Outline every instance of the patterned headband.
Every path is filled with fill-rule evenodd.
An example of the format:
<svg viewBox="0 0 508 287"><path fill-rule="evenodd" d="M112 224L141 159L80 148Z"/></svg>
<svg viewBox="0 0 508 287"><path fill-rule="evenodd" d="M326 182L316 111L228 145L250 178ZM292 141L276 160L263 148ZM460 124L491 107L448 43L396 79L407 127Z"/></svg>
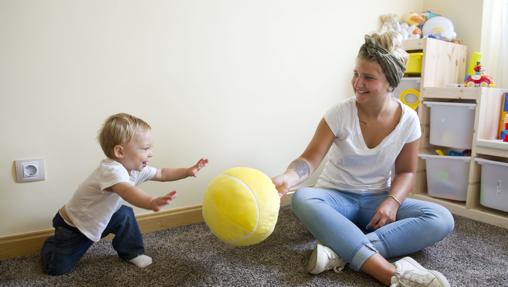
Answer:
<svg viewBox="0 0 508 287"><path fill-rule="evenodd" d="M375 58L381 67L391 87L397 87L404 73L405 69L405 65L403 61L395 56L387 50L377 44L371 36L365 34L365 42L362 46L366 53L368 57L372 57Z"/></svg>

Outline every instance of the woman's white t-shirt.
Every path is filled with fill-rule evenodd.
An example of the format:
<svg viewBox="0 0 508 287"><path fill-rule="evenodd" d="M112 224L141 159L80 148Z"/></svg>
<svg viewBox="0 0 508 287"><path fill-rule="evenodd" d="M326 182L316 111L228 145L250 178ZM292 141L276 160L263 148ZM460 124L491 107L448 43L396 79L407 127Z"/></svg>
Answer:
<svg viewBox="0 0 508 287"><path fill-rule="evenodd" d="M331 147L325 167L317 182L315 187L329 188L353 192L384 192L390 189L392 171L395 161L405 144L417 140L421 135L420 123L416 112L404 104L397 100L402 109L401 117L395 129L374 148L367 148L361 131L356 104L356 98L352 97L334 106L325 114L324 119L335 136L335 140Z"/></svg>
<svg viewBox="0 0 508 287"><path fill-rule="evenodd" d="M129 183L136 186L154 177L157 171L155 167L147 166L140 171L133 170L130 175L123 165L111 159L104 159L94 171L77 189L69 203L64 206L66 214L69 216L73 223L86 237L95 242L99 241L113 214L124 204L124 201L117 193L105 190L118 183Z"/></svg>

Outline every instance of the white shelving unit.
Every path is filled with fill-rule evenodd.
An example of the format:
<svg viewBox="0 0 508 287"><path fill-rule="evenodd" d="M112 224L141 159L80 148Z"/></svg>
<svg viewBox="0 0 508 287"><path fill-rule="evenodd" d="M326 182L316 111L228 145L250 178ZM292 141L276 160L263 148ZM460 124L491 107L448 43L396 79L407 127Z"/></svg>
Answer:
<svg viewBox="0 0 508 287"><path fill-rule="evenodd" d="M496 139L498 124L501 108L501 97L508 89L490 88L472 88L450 87L457 83L462 83L465 72L467 50L465 46L433 39L406 40L403 47L408 51L419 51L423 53L420 94L423 102L430 101L476 103L472 145L467 188L467 197L465 202L444 199L430 196L427 192L427 177L424 160L419 159L417 172L412 197L438 203L448 208L452 213L479 221L503 227L508 229L508 212L501 211L485 207L480 204L480 195L481 167L473 158L481 158L490 159L502 162L508 162L508 143L504 143ZM434 149L439 147L434 146L429 143L429 108L421 104L417 110L420 118L422 129L422 137L420 143L420 151L424 153L434 153Z"/></svg>
<svg viewBox="0 0 508 287"><path fill-rule="evenodd" d="M424 162L420 160L413 197L435 202L443 205L456 214L476 220L503 227L508 229L508 213L485 207L480 204L480 165L473 160L479 158L491 159L502 162L508 162L508 144L495 139L497 131L500 109L501 98L506 89L488 88L433 88L422 88L422 95L423 101L454 101L465 100L476 103L471 155L472 160L470 161L467 190L467 198L465 202L461 202L432 197L427 192L427 177ZM427 108L423 108L420 117L423 130L423 135L421 141L421 150L431 154L435 147L429 143L429 112Z"/></svg>

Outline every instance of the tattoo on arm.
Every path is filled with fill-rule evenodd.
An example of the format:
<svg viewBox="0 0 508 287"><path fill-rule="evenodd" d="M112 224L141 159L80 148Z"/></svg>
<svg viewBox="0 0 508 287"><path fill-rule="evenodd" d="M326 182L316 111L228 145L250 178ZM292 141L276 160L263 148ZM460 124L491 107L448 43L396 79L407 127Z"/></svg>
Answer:
<svg viewBox="0 0 508 287"><path fill-rule="evenodd" d="M297 174L299 177L300 178L311 175L310 174L310 168L308 163L304 160L300 159L296 159L289 165L288 169L294 169Z"/></svg>

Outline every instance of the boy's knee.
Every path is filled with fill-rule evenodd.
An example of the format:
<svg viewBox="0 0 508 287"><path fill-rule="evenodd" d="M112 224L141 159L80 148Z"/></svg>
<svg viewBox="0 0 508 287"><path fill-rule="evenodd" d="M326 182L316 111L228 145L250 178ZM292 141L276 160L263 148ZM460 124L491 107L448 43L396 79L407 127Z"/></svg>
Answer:
<svg viewBox="0 0 508 287"><path fill-rule="evenodd" d="M57 251L54 242L54 237L52 236L46 240L42 247L40 257L41 255L41 260L43 272L49 275L53 276L57 276L65 274L71 272L73 268L73 266L66 265L61 258L57 258L56 253Z"/></svg>
<svg viewBox="0 0 508 287"><path fill-rule="evenodd" d="M130 207L123 205L116 213L118 214L116 215L121 215L123 217L135 217L135 215L133 209Z"/></svg>
<svg viewBox="0 0 508 287"><path fill-rule="evenodd" d="M109 223L114 225L112 226L118 226L118 224L124 226L133 222L136 221L136 217L132 207L122 206L113 216L111 222Z"/></svg>

